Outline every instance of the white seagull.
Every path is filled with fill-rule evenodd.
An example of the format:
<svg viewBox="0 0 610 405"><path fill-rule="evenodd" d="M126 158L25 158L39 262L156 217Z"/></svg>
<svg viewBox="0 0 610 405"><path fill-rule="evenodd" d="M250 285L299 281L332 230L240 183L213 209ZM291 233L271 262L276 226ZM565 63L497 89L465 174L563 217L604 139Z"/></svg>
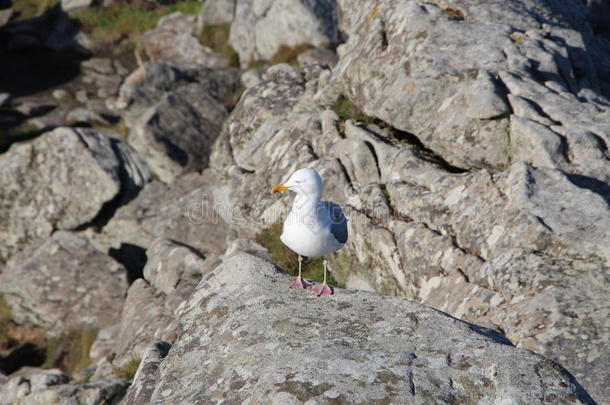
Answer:
<svg viewBox="0 0 610 405"><path fill-rule="evenodd" d="M344 246L348 237L347 220L340 206L332 201L321 201L323 186L322 178L316 170L311 168L304 168L293 173L286 183L274 186L271 192L275 193L286 190L291 190L297 194L290 212L283 226L283 232L280 238L285 245L298 254L299 266L298 278L288 287L293 288L307 288L313 284L303 279L301 274L302 256L311 257L319 257L324 256L324 279L323 284L314 286L312 290L318 295L333 295L333 290L326 284L327 263L326 255L338 250Z"/></svg>

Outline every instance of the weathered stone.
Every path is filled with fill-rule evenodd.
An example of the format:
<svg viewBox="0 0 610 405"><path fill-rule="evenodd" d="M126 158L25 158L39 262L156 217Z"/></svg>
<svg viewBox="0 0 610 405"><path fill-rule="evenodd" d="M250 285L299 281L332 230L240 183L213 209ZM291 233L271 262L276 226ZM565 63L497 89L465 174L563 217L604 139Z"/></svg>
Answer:
<svg viewBox="0 0 610 405"><path fill-rule="evenodd" d="M218 24L231 23L233 20L235 12L235 8L237 0L211 0L205 2L197 18L198 32L206 25L214 25Z"/></svg>
<svg viewBox="0 0 610 405"><path fill-rule="evenodd" d="M337 6L335 0L321 0L314 2L307 2L299 0L257 0L253 1L245 0L236 0L233 23L231 27L229 43L238 52L242 66L246 66L254 61L269 60L279 51L282 46L291 47L307 44L319 47L323 47L339 43L339 31L337 25Z"/></svg>
<svg viewBox="0 0 610 405"><path fill-rule="evenodd" d="M338 61L338 57L336 53L329 49L325 49L315 48L317 49L312 49L302 52L297 58L299 65L303 66L316 64L332 68L336 65Z"/></svg>
<svg viewBox="0 0 610 405"><path fill-rule="evenodd" d="M572 376L559 365L527 350L515 348L502 335L485 328L460 321L441 312L413 302L369 293L337 289L332 299L322 300L307 291L287 289L291 278L269 262L246 254L237 254L226 259L223 264L201 282L180 315L181 335L158 369L158 378L149 403L215 402L219 401L277 403L331 402L372 403L376 401L427 404L448 401L490 403L520 403L571 400L578 403L595 403Z"/></svg>
<svg viewBox="0 0 610 405"><path fill-rule="evenodd" d="M85 8L90 7L96 1L94 0L61 0L61 6L64 11L68 11L76 9Z"/></svg>
<svg viewBox="0 0 610 405"><path fill-rule="evenodd" d="M118 403L124 396L129 385L129 380L115 379L103 380L87 383L78 383L68 384L69 377L56 370L28 369L26 374L13 376L5 383L0 385L0 396L5 404L16 405L45 405L49 404L66 405L110 405Z"/></svg>
<svg viewBox="0 0 610 405"><path fill-rule="evenodd" d="M29 243L47 237L56 229L71 230L93 221L111 201L126 200L133 197L148 179L147 167L130 147L112 136L112 132L86 129L58 128L31 141L12 145L8 152L0 156L0 200L4 206L0 214L0 237L2 241L0 248L0 261L3 261Z"/></svg>
<svg viewBox="0 0 610 405"><path fill-rule="evenodd" d="M147 185L135 199L128 204L119 208L113 217L104 227L100 233L87 230L87 236L101 251L120 250L122 244L148 249L156 238L170 239L191 246L205 256L213 256L222 254L226 248L227 222L231 220L232 208L228 200L229 189L218 180L207 170L203 175L193 173L180 177L170 186L154 181Z"/></svg>
<svg viewBox="0 0 610 405"><path fill-rule="evenodd" d="M205 259L192 248L186 245L163 239L157 239L147 251L148 260L144 272L145 279L139 279L134 282L129 289L121 317L120 327L113 352L114 356L113 363L114 367L120 367L132 360L142 358L145 348L152 342L159 340L174 340L177 332L176 311L179 307L190 295L204 273L210 272L217 263L216 258Z"/></svg>
<svg viewBox="0 0 610 405"><path fill-rule="evenodd" d="M130 108L123 113L127 123L131 129L128 140L147 160L152 170L163 182L170 183L176 176L192 171L207 168L209 152L212 144L218 135L228 113L223 103L239 88L239 75L237 70L213 70L203 69L177 70L165 65L155 64L147 64L132 74L121 88L120 97L121 106Z"/></svg>
<svg viewBox="0 0 610 405"><path fill-rule="evenodd" d="M600 263L610 258L608 248L609 228L608 186L594 178L555 169L516 163L503 172L480 170L466 171L450 165L442 157L427 149L413 135L388 128L342 120L332 111L324 111L319 103L329 94L324 86L324 71L311 81L285 67L273 67L285 73L274 76L247 91L229 119L212 155L212 167L225 177L234 211L231 236L254 239L264 230L285 217L292 196L274 197L267 191L299 167L316 167L325 179L325 198L340 203L349 218L350 236L345 248L329 259L333 276L348 286L408 297L465 316L469 321L483 323L510 332L517 345L543 352L555 359L566 358L565 363L598 397L603 398L605 388L589 377L587 354L600 352L599 343L610 333L603 319L603 302L607 297L608 282L605 277L581 283L571 282L569 275L578 268L590 268L607 275L608 269ZM556 296L582 296L588 304L576 304L573 312L585 316L595 310L601 315L590 318L590 325L550 320L566 317L555 308L552 316L537 323L511 323L513 312L506 306L498 305L499 298L516 294L500 281L490 288L488 277L477 276L486 264L503 255L508 255L507 264L493 274L504 274L504 269L512 263L535 264L528 257L532 250L546 257L544 263L560 262L564 270L552 283ZM527 287L519 298L529 314L537 313L539 290ZM533 145L522 150L530 156L544 156L542 146ZM549 337L563 335L577 337L575 342ZM478 110L489 109L484 115L494 114L497 106L490 105ZM549 267L541 264L531 271L542 272ZM605 374L604 359L599 360L600 373ZM541 125L539 121L529 120L528 125ZM582 261L566 260L580 255Z"/></svg>
<svg viewBox="0 0 610 405"><path fill-rule="evenodd" d="M38 245L32 246L11 258L0 277L0 291L11 308L14 320L19 323L28 323L48 329L50 334L57 336L87 327L100 327L116 323L122 306L127 285L124 268L109 257L93 248L86 240L66 232L58 231L49 239Z"/></svg>
<svg viewBox="0 0 610 405"><path fill-rule="evenodd" d="M601 117L610 117L608 102L600 98L599 82L592 57L585 49L594 40L586 23L586 12L580 1L570 1L564 4L506 1L499 5L473 0L449 7L442 3L428 3L385 1L370 9L350 0L339 1L343 19L342 26L349 36L347 43L339 47L340 61L332 74L349 99L367 114L380 118L397 129L411 133L450 163L462 167L483 167L502 170L515 161L524 160L552 167L568 168L571 172L594 177L602 181L610 179L610 162L606 153L610 128ZM522 112L524 101L529 105L525 118L538 122L524 133L522 122L513 120ZM555 23L541 25L536 13L542 13ZM592 139L582 148L583 132ZM531 14L515 11L526 9L539 10ZM517 99L518 105L508 105Z"/></svg>
<svg viewBox="0 0 610 405"><path fill-rule="evenodd" d="M168 342L160 341L148 347L144 354L139 368L133 382L128 391L123 403L135 405L148 405L154 389L158 376L158 369L161 362L167 355L171 346Z"/></svg>
<svg viewBox="0 0 610 405"><path fill-rule="evenodd" d="M143 35L142 40L143 47L151 61L163 63L182 68L192 66L198 66L210 68L228 67L229 61L226 56L214 52L210 49L201 45L194 35L195 29L195 17L185 15L181 13L174 13L160 19L155 29L147 32Z"/></svg>

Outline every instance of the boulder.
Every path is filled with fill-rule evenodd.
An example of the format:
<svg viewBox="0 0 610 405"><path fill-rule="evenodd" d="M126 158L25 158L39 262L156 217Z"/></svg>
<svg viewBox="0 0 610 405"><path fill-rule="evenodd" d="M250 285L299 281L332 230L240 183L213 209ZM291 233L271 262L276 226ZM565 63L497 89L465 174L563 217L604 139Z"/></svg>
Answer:
<svg viewBox="0 0 610 405"><path fill-rule="evenodd" d="M64 11L69 11L77 9L87 8L91 6L95 3L95 0L61 0L61 6Z"/></svg>
<svg viewBox="0 0 610 405"><path fill-rule="evenodd" d="M283 47L293 48L302 45L311 45L317 47L326 47L337 44L341 38L337 24L338 12L336 0L320 0L315 2L298 0L257 0L253 1L245 0L236 0L233 21L231 28L229 42L239 55L241 66L246 67L252 62L269 60Z"/></svg>
<svg viewBox="0 0 610 405"><path fill-rule="evenodd" d="M463 168L485 168L502 171L515 161L524 161L540 166L558 168L606 182L610 181L610 167L607 150L610 139L610 127L604 117L610 116L609 102L602 97L593 54L586 51L594 43L583 2L574 0L559 4L530 1L506 1L499 4L475 0L461 2L459 6L411 1L386 0L369 9L356 1L341 0L342 26L350 39L339 48L340 61L332 73L348 99L367 114L381 119L395 128L412 134L451 164ZM545 15L544 19L553 23L541 23L538 15ZM538 10L531 14L521 10Z"/></svg>
<svg viewBox="0 0 610 405"><path fill-rule="evenodd" d="M178 70L165 65L155 63L142 66L127 79L120 92L119 102L122 107L129 107L123 114L130 131L128 142L145 157L151 169L162 181L169 183L181 174L204 169L208 164L208 157L212 144L220 132L222 125L228 114L225 102L239 87L239 75L237 69L225 70L196 69L186 70Z"/></svg>
<svg viewBox="0 0 610 405"><path fill-rule="evenodd" d="M234 209L229 236L257 240L274 224L284 219L293 198L290 194L278 196L269 194L270 187L285 180L296 168L315 167L325 180L324 198L341 204L349 219L349 239L345 247L329 259L334 277L349 287L370 290L413 299L462 316L467 320L506 331L517 345L535 350L563 362L596 397L604 398L606 389L589 371L593 361L605 376L607 366L602 345L608 334L603 303L607 297L609 267L603 263L610 259L609 244L610 193L606 184L593 177L523 162L511 164L504 171L456 168L413 135L384 125L371 124L372 119L363 115L351 115L369 123L355 121L350 118L349 102L328 103L336 85L324 69L315 75L281 65L270 68L265 81L249 89L237 105L214 148L210 164L226 181ZM528 265L535 274L516 290L501 281ZM576 297L565 307L551 304L541 313L541 283L545 285L545 303L563 302L564 297ZM512 301L520 302L518 311L539 322L516 322ZM581 269L587 269L588 276L576 281ZM531 155L542 149L529 147Z"/></svg>
<svg viewBox="0 0 610 405"><path fill-rule="evenodd" d="M108 256L98 251L84 239L67 232L57 231L49 239L28 248L11 258L0 277L0 292L11 308L14 321L21 324L27 323L48 329L49 335L60 336L74 330L107 326L118 322L127 286L124 268Z"/></svg>
<svg viewBox="0 0 610 405"><path fill-rule="evenodd" d="M129 268L137 267L141 269L146 260L136 260L134 253L137 249L145 250L152 246L154 240L158 238L170 239L189 246L206 256L214 256L222 254L226 248L227 222L231 220L232 208L228 200L229 189L214 177L211 172L206 171L201 175L193 172L178 178L170 187L158 181L151 182L134 200L118 209L115 214L99 233L88 229L85 234L99 250L110 253Z"/></svg>
<svg viewBox="0 0 610 405"><path fill-rule="evenodd" d="M205 2L198 15L197 23L199 32L204 25L215 25L219 24L232 23L234 17L237 0L211 0Z"/></svg>
<svg viewBox="0 0 610 405"><path fill-rule="evenodd" d="M217 263L216 257L205 258L198 252L188 245L160 238L153 242L147 251L148 260L144 269L144 278L137 279L129 288L120 319L120 326L111 351L113 369L119 368L136 359L141 359L147 346L158 340L175 340L177 331L176 311L188 298L203 275L213 270ZM94 377L109 377L102 368ZM103 346L103 338L101 343L93 346Z"/></svg>
<svg viewBox="0 0 610 405"><path fill-rule="evenodd" d="M0 199L6 207L0 212L0 264L29 243L46 238L56 229L69 230L88 225L102 214L103 209L111 209L113 204L119 204L133 198L148 179L148 168L131 147L118 139L109 131L87 129L59 128L30 141L12 145L8 151L0 156Z"/></svg>
<svg viewBox="0 0 610 405"><path fill-rule="evenodd" d="M160 341L149 346L144 354L138 370L124 400L124 403L135 405L149 405L158 376L158 369L161 362L167 355L171 347L168 342Z"/></svg>
<svg viewBox="0 0 610 405"><path fill-rule="evenodd" d="M145 33L142 38L142 44L150 60L166 64L177 67L199 66L209 68L219 68L228 66L229 61L226 56L214 52L210 49L201 45L195 35L195 17L185 15L181 13L177 12L164 17L159 20L155 29Z"/></svg>
<svg viewBox="0 0 610 405"><path fill-rule="evenodd" d="M288 289L291 277L269 262L243 253L239 253L226 258L221 266L204 278L183 308L179 319L181 330L180 336L157 370L156 383L149 403L240 402L294 404L307 402L316 403L438 403L451 401L458 403L536 403L564 401L587 404L595 403L574 378L558 364L528 350L516 348L503 336L494 331L456 319L440 311L410 301L360 291L336 289L333 297L320 299L309 291Z"/></svg>
<svg viewBox="0 0 610 405"><path fill-rule="evenodd" d="M0 396L5 404L26 405L44 405L48 404L67 405L110 405L118 403L124 396L129 385L129 381L122 379L111 379L85 383L69 383L71 378L57 370L30 369L25 372L21 372L11 377L4 383L0 382Z"/></svg>

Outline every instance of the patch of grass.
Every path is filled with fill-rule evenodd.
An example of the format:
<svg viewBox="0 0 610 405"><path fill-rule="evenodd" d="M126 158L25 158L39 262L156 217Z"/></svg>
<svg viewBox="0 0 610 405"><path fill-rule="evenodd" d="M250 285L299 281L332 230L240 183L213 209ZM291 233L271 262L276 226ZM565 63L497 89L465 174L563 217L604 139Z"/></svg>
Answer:
<svg viewBox="0 0 610 405"><path fill-rule="evenodd" d="M286 63L295 66L298 64L297 61L297 56L307 50L314 48L314 46L310 44L300 44L293 47L282 45L269 61L254 61L248 64L249 69L256 68L269 65L273 65L282 63Z"/></svg>
<svg viewBox="0 0 610 405"><path fill-rule="evenodd" d="M157 7L152 9L135 7L129 4L118 4L106 7L96 6L72 13L73 16L79 19L82 25L82 29L90 38L95 53L105 48L111 48L114 54L119 54L135 50L138 46L143 33L155 27L159 19L165 15L175 12L182 12L186 14L197 14L203 4L195 0L180 1L170 5Z"/></svg>
<svg viewBox="0 0 610 405"><path fill-rule="evenodd" d="M113 370L115 375L120 378L126 379L133 380L134 377L141 363L141 359L132 359L122 367L118 367Z"/></svg>
<svg viewBox="0 0 610 405"><path fill-rule="evenodd" d="M75 372L83 369L91 364L91 360L89 354L91 348L97 336L98 330L94 328L83 328L83 329L71 331L64 336L58 338L48 339L46 347L46 360L42 367L45 368L58 368L72 376Z"/></svg>
<svg viewBox="0 0 610 405"><path fill-rule="evenodd" d="M60 0L13 0L12 9L20 14L19 15L16 20L18 21L23 20L42 14L47 10L55 6L60 3Z"/></svg>
<svg viewBox="0 0 610 405"><path fill-rule="evenodd" d="M231 23L225 23L221 24L214 24L204 25L198 37L201 44L208 47L214 51L227 57L229 61L229 66L234 67L239 67L239 56L229 43L229 38Z"/></svg>
<svg viewBox="0 0 610 405"><path fill-rule="evenodd" d="M361 122L365 124L377 124L381 122L380 120L374 117L369 116L365 114L356 106L348 99L342 94L335 103L331 107L332 110L336 112L340 119L345 120L350 119Z"/></svg>
<svg viewBox="0 0 610 405"><path fill-rule="evenodd" d="M269 228L261 232L257 238L257 242L268 249L272 261L289 273L296 276L298 273L298 255L281 242L280 237L283 226L281 222L274 224ZM314 280L318 282L323 282L323 257L318 258L304 258L302 270L302 275L304 278ZM327 283L332 285L339 286L331 273L327 272Z"/></svg>

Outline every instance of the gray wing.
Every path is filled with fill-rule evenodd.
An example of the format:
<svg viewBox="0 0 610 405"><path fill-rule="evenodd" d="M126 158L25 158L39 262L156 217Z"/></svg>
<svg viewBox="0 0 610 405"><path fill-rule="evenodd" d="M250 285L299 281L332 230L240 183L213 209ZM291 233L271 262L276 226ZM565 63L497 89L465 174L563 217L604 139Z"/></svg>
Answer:
<svg viewBox="0 0 610 405"><path fill-rule="evenodd" d="M328 201L322 201L320 204L320 208L326 211L331 225L331 232L337 241L343 244L347 242L348 236L347 220L340 206L334 202Z"/></svg>

